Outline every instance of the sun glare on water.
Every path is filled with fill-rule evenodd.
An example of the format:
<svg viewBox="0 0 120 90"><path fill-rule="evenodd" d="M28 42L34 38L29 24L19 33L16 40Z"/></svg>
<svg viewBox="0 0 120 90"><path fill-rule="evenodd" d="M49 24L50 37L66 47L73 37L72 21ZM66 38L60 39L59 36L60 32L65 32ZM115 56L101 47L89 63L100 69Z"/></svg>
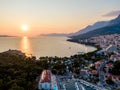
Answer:
<svg viewBox="0 0 120 90"><path fill-rule="evenodd" d="M28 29L29 28L25 25L20 28L24 31L27 31Z"/></svg>

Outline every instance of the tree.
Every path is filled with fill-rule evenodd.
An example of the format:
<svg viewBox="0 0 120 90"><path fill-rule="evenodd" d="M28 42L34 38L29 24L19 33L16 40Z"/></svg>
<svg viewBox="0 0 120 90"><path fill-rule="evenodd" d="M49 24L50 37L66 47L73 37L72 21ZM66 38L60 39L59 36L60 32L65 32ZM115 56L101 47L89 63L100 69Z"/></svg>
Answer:
<svg viewBox="0 0 120 90"><path fill-rule="evenodd" d="M111 71L112 74L116 75L120 75L120 60L119 60L115 62Z"/></svg>
<svg viewBox="0 0 120 90"><path fill-rule="evenodd" d="M107 79L106 82L108 84L113 85L114 83L111 79Z"/></svg>
<svg viewBox="0 0 120 90"><path fill-rule="evenodd" d="M11 88L8 90L25 90L25 89L19 86L15 83L16 84L13 84Z"/></svg>

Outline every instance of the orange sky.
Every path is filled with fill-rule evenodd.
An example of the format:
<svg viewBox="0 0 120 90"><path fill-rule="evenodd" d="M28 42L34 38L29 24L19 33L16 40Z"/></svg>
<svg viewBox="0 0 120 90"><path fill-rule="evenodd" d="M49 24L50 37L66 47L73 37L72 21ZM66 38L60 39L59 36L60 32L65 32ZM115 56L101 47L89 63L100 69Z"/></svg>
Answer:
<svg viewBox="0 0 120 90"><path fill-rule="evenodd" d="M114 17L105 17L101 16L111 11L118 10L120 9L120 0L115 0L117 1L111 0L92 0L92 2L89 1L91 0L18 0L0 0L0 12L1 10L0 17L0 35L4 34L6 35L10 35L25 36L23 35L29 36L33 36L41 34L54 33L70 33L78 31L80 29L81 29L90 24L92 24L97 21L106 20L113 18ZM28 27L28 31L25 32L21 30L21 28L24 24L25 25Z"/></svg>

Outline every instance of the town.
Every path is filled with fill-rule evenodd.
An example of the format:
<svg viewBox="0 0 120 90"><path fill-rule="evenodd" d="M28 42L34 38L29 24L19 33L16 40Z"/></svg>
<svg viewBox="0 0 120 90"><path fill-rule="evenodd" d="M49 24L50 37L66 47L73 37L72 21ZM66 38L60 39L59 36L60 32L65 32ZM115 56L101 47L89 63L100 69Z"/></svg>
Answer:
<svg viewBox="0 0 120 90"><path fill-rule="evenodd" d="M84 53L85 52L79 52L78 54L68 57L60 57L54 56L56 57L51 57L45 56L47 57L41 57L38 59L34 56L28 57L27 58L25 54L18 50L10 50L0 53L0 82L0 88L3 90L9 90L7 89L14 90L43 90L119 90L120 88L120 51L119 46L120 35L118 34L113 34L111 35L106 35L97 37L93 37L88 39L83 40L79 40L78 44L79 43L95 46L97 49L96 51ZM8 86L10 87L5 87Z"/></svg>
<svg viewBox="0 0 120 90"><path fill-rule="evenodd" d="M49 67L49 74L53 75L52 74L50 71L52 71L56 76L54 80L56 80L53 82L57 82L53 85L51 82L53 79L49 77L50 79L52 80L46 83L49 83L48 87L42 84L45 84L45 82L43 83L41 82L41 87L46 90L50 90L50 85L55 86L51 88L54 90L87 90L85 87L90 88L89 90L120 90L116 88L120 88L120 66L119 68L120 62L120 35L118 34L113 34L111 35L106 35L97 37L93 37L88 39L83 40L79 40L79 43L90 44L100 48L99 49L93 52L87 53L88 54L76 55L69 57L71 58L66 58L59 60L60 58L56 57L56 59L49 59L48 60L50 66ZM45 79L49 76L45 75L44 78ZM42 60L43 60L43 58L39 59ZM56 64L56 66L53 65ZM44 70L43 72L45 72ZM57 59L58 58L58 61Z"/></svg>

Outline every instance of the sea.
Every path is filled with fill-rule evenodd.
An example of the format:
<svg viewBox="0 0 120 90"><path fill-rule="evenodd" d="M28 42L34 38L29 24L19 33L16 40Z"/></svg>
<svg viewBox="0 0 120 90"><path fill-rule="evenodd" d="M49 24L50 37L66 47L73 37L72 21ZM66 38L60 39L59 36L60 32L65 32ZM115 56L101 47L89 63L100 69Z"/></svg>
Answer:
<svg viewBox="0 0 120 90"><path fill-rule="evenodd" d="M96 48L91 46L87 46L82 44L75 43L67 41L68 37L52 36L45 36L33 37L29 37L23 36L25 37L0 37L0 52L2 52L6 51L10 49L15 50L20 50L26 54L26 55L31 56L36 56L37 58L42 57L49 56L49 57L53 56L52 57L56 56L61 57L70 57L72 55L78 54L78 52L82 52L85 53L90 52L96 50Z"/></svg>

